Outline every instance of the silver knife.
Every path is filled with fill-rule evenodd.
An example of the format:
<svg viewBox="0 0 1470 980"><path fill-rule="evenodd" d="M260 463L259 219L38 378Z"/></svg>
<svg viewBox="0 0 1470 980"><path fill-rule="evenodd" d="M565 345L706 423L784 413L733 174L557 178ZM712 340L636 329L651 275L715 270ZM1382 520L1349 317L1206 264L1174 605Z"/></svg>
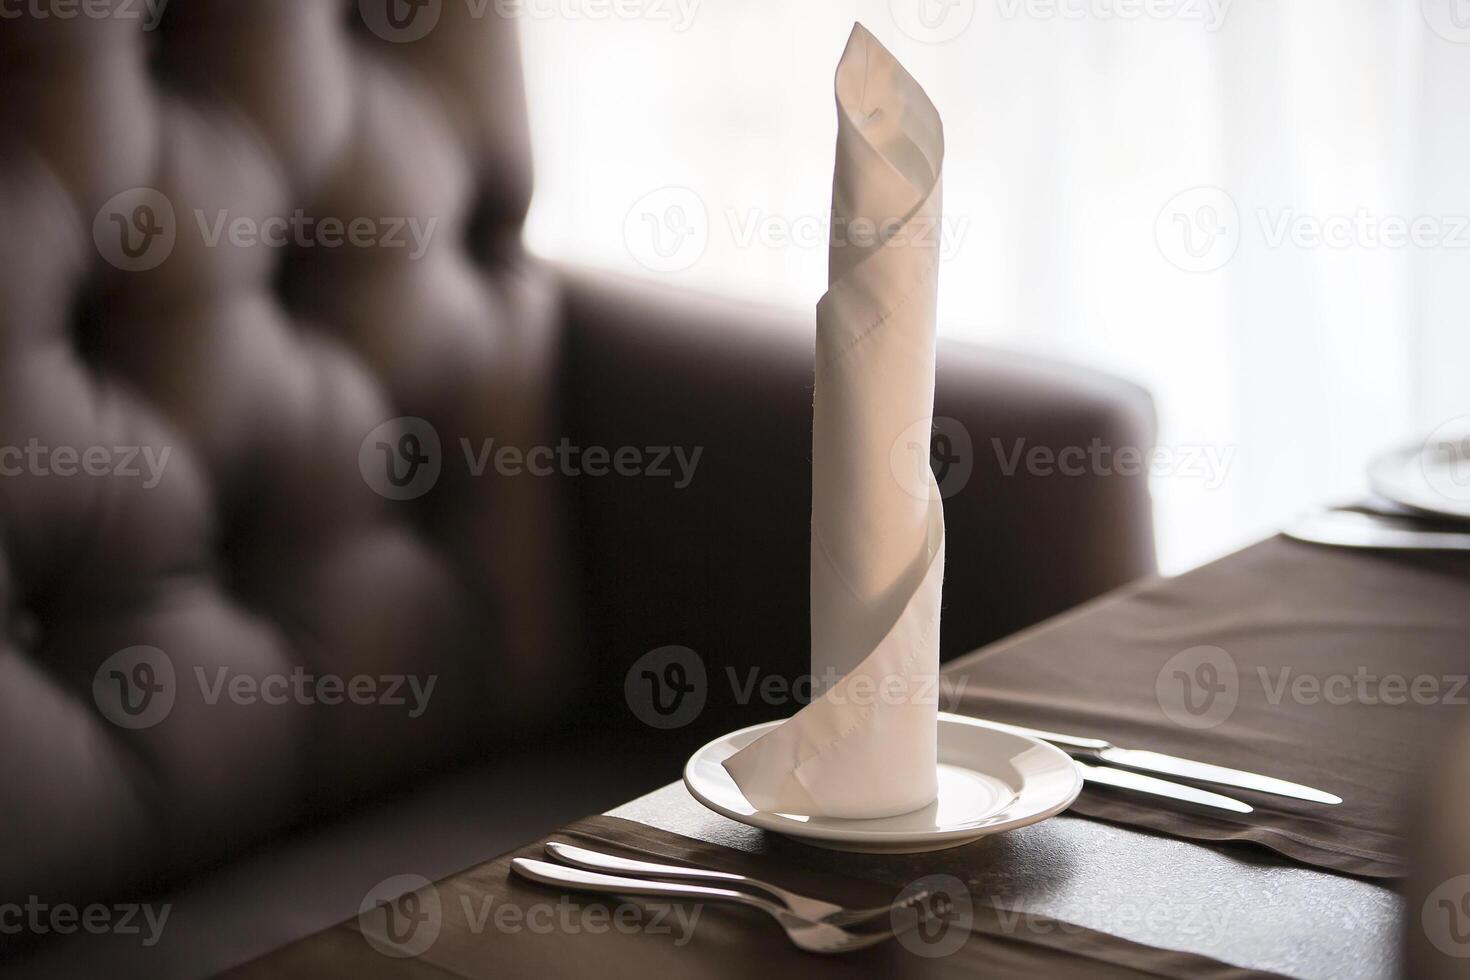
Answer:
<svg viewBox="0 0 1470 980"><path fill-rule="evenodd" d="M1254 810L1249 804L1223 795L1171 782L1131 771L1089 765L1079 760L1074 760L1086 781L1174 799L1241 813L1250 813Z"/></svg>
<svg viewBox="0 0 1470 980"><path fill-rule="evenodd" d="M1150 751L1123 748L1104 740L1062 734L985 720L986 725L1056 745L1074 756L1080 755L1119 766L1236 787L1313 802L1335 805L1342 802L1341 797L1305 785L1263 775Z"/></svg>

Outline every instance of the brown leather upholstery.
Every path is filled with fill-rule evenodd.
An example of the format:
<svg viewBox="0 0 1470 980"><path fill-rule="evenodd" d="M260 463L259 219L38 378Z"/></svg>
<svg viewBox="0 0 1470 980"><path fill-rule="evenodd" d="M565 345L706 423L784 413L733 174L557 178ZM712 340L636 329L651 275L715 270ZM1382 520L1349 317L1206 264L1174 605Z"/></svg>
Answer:
<svg viewBox="0 0 1470 980"><path fill-rule="evenodd" d="M809 318L690 297L671 304L669 293L580 276L566 281L566 369L562 387L565 425L582 445L705 446L694 481L681 490L668 480L579 480L578 543L585 644L599 679L592 689L612 704L633 661L650 650L677 644L698 653L710 675L704 712L682 729L695 744L735 727L790 714L791 700L744 696L749 678L780 677L779 691L809 671L808 587L813 336ZM1127 383L1093 372L943 341L938 355L937 430L968 437L969 479L943 483L948 541L942 616L942 657L958 656L1155 569L1148 493L1142 477L1006 473L995 446L1009 459L1017 443L1059 451L1070 446L1146 447L1152 444L1153 416L1148 396Z"/></svg>
<svg viewBox="0 0 1470 980"><path fill-rule="evenodd" d="M799 675L805 667L811 343L808 320L588 279L529 259L518 245L531 180L514 22L445 0L428 35L399 44L366 27L358 0L172 0L156 30L121 16L23 14L0 19L0 453L35 447L40 456L0 459L0 720L0 901L84 902L159 888L236 857L258 842L465 760L524 756L548 733L657 744L620 773L623 796L674 777L678 759L710 732L784 711L712 688L706 714L679 732L649 732L623 703L624 673L654 646L686 644L710 665ZM1141 478L1001 477L986 447L992 436L1059 445L1147 445L1153 433L1148 397L1121 382L948 345L941 354L938 414L962 420L978 448L975 477L947 505L950 539L944 651L954 655L1153 569L1147 493ZM652 478L474 476L459 448L490 438L500 445L703 446L697 478L684 490ZM300 670L314 677L409 675L436 683L422 716L382 704L247 703L206 693L221 677L278 678ZM423 255L398 247L265 246L208 240L219 215L261 222L298 212L312 218L436 221ZM442 475L421 497L391 500L369 473L379 441L397 447L419 418L440 438ZM173 209L174 244L155 268L128 272L121 246L142 188ZM172 709L147 728L116 724L111 718L166 666L174 673ZM543 830L527 815L499 845Z"/></svg>
<svg viewBox="0 0 1470 980"><path fill-rule="evenodd" d="M3 891L88 895L219 858L267 831L455 756L474 738L547 711L571 666L563 657L556 486L511 483L488 491L451 466L433 493L410 503L384 499L359 474L358 451L369 431L396 416L420 416L443 433L526 443L549 436L544 410L555 340L552 282L515 245L530 189L514 25L445 3L438 28L417 43L389 44L364 29L355 4L328 0L192 0L171 5L156 33L121 18L3 20L3 168L0 184L0 445L169 450L162 480L23 474L0 481L4 605L13 629L0 656L0 737L7 837L31 843L0 858ZM193 671L287 672L299 665L316 673L439 676L428 712L416 719L378 706L202 705ZM310 216L439 218L438 233L422 259L391 248L209 247L193 212L259 218L302 208ZM91 702L92 675L109 655L140 644L165 650L181 683L168 722L134 732L112 726ZM155 270L129 273L108 266L92 242L92 218L115 194L141 185L165 194L176 212L177 245Z"/></svg>

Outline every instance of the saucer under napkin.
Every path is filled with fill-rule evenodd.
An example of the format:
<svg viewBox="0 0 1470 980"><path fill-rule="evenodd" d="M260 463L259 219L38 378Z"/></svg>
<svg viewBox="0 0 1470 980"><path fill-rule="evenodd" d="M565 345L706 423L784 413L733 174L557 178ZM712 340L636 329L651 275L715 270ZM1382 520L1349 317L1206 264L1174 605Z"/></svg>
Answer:
<svg viewBox="0 0 1470 980"><path fill-rule="evenodd" d="M960 846L989 835L1035 823L1061 812L1072 804L1083 786L1082 776L1071 758L1054 746L987 726L982 721L949 714L939 715L937 800L915 811L891 817L859 820L798 815L752 808L723 765L728 758L781 723L768 723L732 733L703 746L690 760L684 772L684 784L700 803L732 820L831 849L879 853L914 853Z"/></svg>

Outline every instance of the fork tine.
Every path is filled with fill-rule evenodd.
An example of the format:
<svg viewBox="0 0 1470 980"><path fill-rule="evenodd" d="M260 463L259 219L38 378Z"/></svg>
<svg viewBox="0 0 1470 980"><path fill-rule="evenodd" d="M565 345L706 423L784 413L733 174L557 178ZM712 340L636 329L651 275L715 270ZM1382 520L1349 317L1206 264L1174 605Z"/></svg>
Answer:
<svg viewBox="0 0 1470 980"><path fill-rule="evenodd" d="M836 951L841 952L853 951L877 945L893 938L893 934L889 932L872 935L850 935L841 942Z"/></svg>

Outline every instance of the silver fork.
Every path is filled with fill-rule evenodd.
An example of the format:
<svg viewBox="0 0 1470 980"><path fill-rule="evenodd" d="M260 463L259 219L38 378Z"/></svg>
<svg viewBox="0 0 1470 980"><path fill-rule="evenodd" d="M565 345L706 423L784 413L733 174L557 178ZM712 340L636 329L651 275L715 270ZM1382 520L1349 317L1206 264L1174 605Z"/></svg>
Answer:
<svg viewBox="0 0 1470 980"><path fill-rule="evenodd" d="M888 928L854 933L833 924L806 919L769 900L731 889L641 879L605 874L528 858L514 858L511 863L514 871L527 879L579 891L635 896L651 896L700 901L729 902L759 909L774 918L794 945L806 951L823 954L834 954L859 950L889 940L899 931L891 922ZM920 905L913 916L905 916L904 932L928 917L927 913ZM907 904L918 906L925 896L916 894Z"/></svg>
<svg viewBox="0 0 1470 980"><path fill-rule="evenodd" d="M545 845L546 853L562 863L587 870L657 879L697 881L728 888L737 886L761 892L775 899L796 915L805 919L840 926L856 925L891 914L895 908L909 905L909 901L865 909L852 909L799 894L749 876L690 866L660 864L615 856L560 842L550 842Z"/></svg>

